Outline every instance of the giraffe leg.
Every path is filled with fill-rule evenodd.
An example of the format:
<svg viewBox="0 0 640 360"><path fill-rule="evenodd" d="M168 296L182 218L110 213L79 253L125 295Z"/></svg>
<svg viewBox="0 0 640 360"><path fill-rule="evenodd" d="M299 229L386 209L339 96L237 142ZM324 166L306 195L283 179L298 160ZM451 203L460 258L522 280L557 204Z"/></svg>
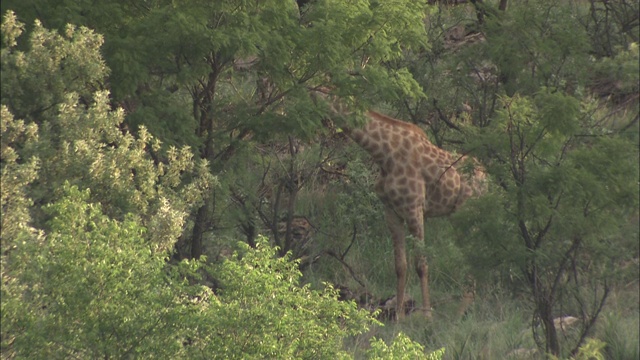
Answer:
<svg viewBox="0 0 640 360"><path fill-rule="evenodd" d="M426 256L422 254L416 254L416 270L418 274L420 281L422 296L423 303L422 304L422 310L426 318L432 318L432 311L431 307L429 286L428 267L426 260Z"/></svg>
<svg viewBox="0 0 640 360"><path fill-rule="evenodd" d="M414 260L416 272L419 276L422 296L422 310L426 318L431 318L431 307L429 286L428 267L424 250L424 224L423 211L422 207L420 207L414 211L414 215L408 222L409 232L415 237L416 245L416 254Z"/></svg>
<svg viewBox="0 0 640 360"><path fill-rule="evenodd" d="M407 275L407 264L404 231L404 223L402 219L393 209L387 208L385 211L385 216L387 224L392 236L395 259L395 267L397 278L396 305L396 317L398 320L403 318L405 314L404 309L405 290Z"/></svg>

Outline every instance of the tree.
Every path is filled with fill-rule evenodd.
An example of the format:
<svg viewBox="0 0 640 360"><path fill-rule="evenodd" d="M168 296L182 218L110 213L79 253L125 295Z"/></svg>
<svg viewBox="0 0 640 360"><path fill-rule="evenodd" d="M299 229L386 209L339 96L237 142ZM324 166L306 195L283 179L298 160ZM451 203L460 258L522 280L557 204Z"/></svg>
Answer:
<svg viewBox="0 0 640 360"><path fill-rule="evenodd" d="M640 17L638 14L640 9L640 5L637 1L619 0L615 1L593 0L589 0L589 12L580 20L589 34L592 45L593 53L598 57L615 57L619 50L627 48L632 43L637 43L640 39L638 32L640 25Z"/></svg>
<svg viewBox="0 0 640 360"><path fill-rule="evenodd" d="M369 2L313 1L299 9L293 1L270 1L248 2L231 0L226 1L206 2L106 2L99 5L81 3L73 8L62 3L34 4L11 2L3 3L3 8L26 8L25 14L34 17L33 8L48 26L62 28L63 13L78 24L93 27L105 34L105 61L111 69L110 82L115 103L127 109L127 122L134 131L141 123L162 140L170 144L189 144L198 149L198 156L208 161L214 174L223 173L240 147L287 136L309 138L323 128L322 119L305 89L322 85L334 88L345 98L356 96L363 101L350 101L363 109L371 98L388 99L422 95L411 75L403 68L388 69L382 64L402 57L405 52L425 45L422 21L424 2L406 1ZM199 257L203 252L203 240L214 227L226 225L214 222L223 215L215 212L224 207L213 194L194 213L194 226L191 235L185 238L191 257Z"/></svg>
<svg viewBox="0 0 640 360"><path fill-rule="evenodd" d="M168 150L162 162L152 136L142 129L137 137L122 129L123 111L109 109L106 92L89 93L94 77L72 76L92 67L106 71L99 55L100 36L87 29L69 27L64 37L36 23L25 51L18 50L18 39L23 26L10 11L3 19L1 161L1 303L0 352L3 358L216 358L262 358L267 354L284 358L315 357L351 358L342 344L347 337L360 334L376 323L369 311L357 310L355 303L339 301L331 286L319 291L301 285L296 263L287 256L277 257L265 239L258 239L254 250L245 245L237 255L216 266L200 261L168 262L174 243L186 228L185 215L213 182L204 164L194 164L188 148ZM216 275L217 287L200 279L205 271ZM408 339L401 338L402 346L418 347ZM29 77L45 74L39 83ZM17 120L13 112L25 117ZM93 95L94 103L86 103Z"/></svg>
<svg viewBox="0 0 640 360"><path fill-rule="evenodd" d="M134 351L144 351L149 345L143 333L152 339L164 331L161 327L172 328L166 321L178 290L164 287L166 259L184 228L184 223L191 201L197 202L201 192L214 182L204 166L193 163L188 148L168 150L167 163L155 163L153 156L157 149L152 137L144 130L139 138L119 129L124 117L122 110L110 110L106 91L91 92L108 71L100 56L101 37L85 28L68 27L64 37L36 23L28 44L17 44L23 26L10 11L3 19L2 80L2 305L3 311L2 346L3 356L45 357L65 354L91 357L120 355ZM125 346L118 349L105 345L109 338ZM141 330L141 336L132 336L133 330ZM24 120L14 119L14 113L20 114ZM188 174L192 181L183 181Z"/></svg>
<svg viewBox="0 0 640 360"><path fill-rule="evenodd" d="M12 245L3 257L2 318L2 353L5 358L38 358L83 357L98 358L132 356L175 356L181 349L180 339L185 330L178 319L189 307L189 303L175 295L187 292L187 286L178 278L166 277L164 258L156 253L143 235L145 230L131 217L121 222L110 218L102 213L99 205L88 203L90 192L80 190L67 184L62 190L66 195L45 209L51 217L46 233L40 232L36 237L26 232L15 238L2 239Z"/></svg>
<svg viewBox="0 0 640 360"><path fill-rule="evenodd" d="M625 66L637 51L634 45L620 51L616 59L592 60L588 31L580 21L583 17L582 8L544 1L513 4L508 11L486 18L482 30L486 40L455 49L450 65L436 62L435 66L447 66L454 79L441 79L435 74L436 81L458 83L449 98L473 105L461 120L469 120L467 124L456 122L457 129L446 126L444 141L454 142L464 138L466 148L482 159L497 186L490 195L476 202L477 207L455 216L460 240L471 265L483 269L474 273L487 276L519 272L518 283L526 287L532 306L534 334L541 348L552 354L574 354L592 330L599 313L604 306L615 275L615 260L621 262L620 246L625 243L623 229L638 206L638 166L636 109L628 106L630 116L624 116L621 107L613 109L589 95L591 75L611 71L615 62L615 78L632 80L620 82L620 94L626 94L622 105L637 104L636 73ZM552 320L568 313L576 314L582 321L580 331L572 337L560 337Z"/></svg>
<svg viewBox="0 0 640 360"><path fill-rule="evenodd" d="M493 159L487 168L499 186L495 194L477 202L480 208L460 216L468 218L466 240L472 263L518 269L529 291L533 309L534 324L541 324L545 335L538 337L539 326L532 327L537 338L549 354L559 355L562 349L554 319L567 313L579 314L582 323L580 335L567 344L574 354L590 332L608 296L616 264L610 260L621 256L616 245L626 222L638 206L638 154L632 141L603 126L600 120L575 98L556 92L542 90L534 97L519 96L501 99L503 108L482 135L481 142Z"/></svg>
<svg viewBox="0 0 640 360"><path fill-rule="evenodd" d="M28 188L27 197L37 205L30 210L36 227L43 228L48 216L39 210L60 198L59 190L66 181L83 189L92 188L91 200L102 204L103 211L114 218L122 220L129 214L135 214L148 230L147 238L156 242L155 246L161 253L171 250L176 240L181 234L190 209L200 203L204 192L215 183L204 161L196 162L188 147L171 148L161 153L159 141L142 128L137 137L122 128L124 117L122 109L111 110L108 91L94 91L97 84L104 83L108 71L100 55L101 37L88 29L68 26L64 36L45 29L37 21L24 51L18 50L18 39L24 27L10 11L3 19L2 84L3 125L11 123L14 115L21 119L15 126L25 126L31 140L30 145L13 147L16 157L38 163L38 180Z"/></svg>

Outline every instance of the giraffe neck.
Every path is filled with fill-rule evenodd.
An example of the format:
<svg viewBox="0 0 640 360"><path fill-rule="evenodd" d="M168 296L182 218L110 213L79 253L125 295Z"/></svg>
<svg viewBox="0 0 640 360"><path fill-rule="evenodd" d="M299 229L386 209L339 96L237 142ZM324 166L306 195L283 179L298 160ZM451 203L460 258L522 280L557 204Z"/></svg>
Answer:
<svg viewBox="0 0 640 360"><path fill-rule="evenodd" d="M411 183L412 179L417 179L425 188L426 193L418 192L420 197L426 196L425 216L430 217L444 216L453 212L458 208L470 197L479 194L484 180L484 173L482 167L473 159L465 156L459 157L433 145L419 127L369 110L366 114L368 120L363 127L345 130L348 136L366 151L367 151L382 171L382 176L388 180L385 184L386 190L394 189L398 191ZM459 170L469 161L474 161L475 169L473 173L464 173ZM411 189L410 193L415 193L416 189Z"/></svg>
<svg viewBox="0 0 640 360"><path fill-rule="evenodd" d="M374 160L383 170L387 170L394 158L410 160L409 157L413 153L412 149L417 145L422 145L425 152L427 146L433 146L426 137L423 131L415 125L398 120L373 111L369 111L365 113L368 121L361 128L348 128L344 129L347 135L355 142L372 156Z"/></svg>

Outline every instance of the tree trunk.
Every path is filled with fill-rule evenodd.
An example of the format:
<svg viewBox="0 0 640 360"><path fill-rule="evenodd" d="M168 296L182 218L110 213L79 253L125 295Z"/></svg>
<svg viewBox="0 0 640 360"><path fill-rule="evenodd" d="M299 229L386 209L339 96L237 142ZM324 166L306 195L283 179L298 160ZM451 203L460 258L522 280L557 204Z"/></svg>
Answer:
<svg viewBox="0 0 640 360"><path fill-rule="evenodd" d="M506 11L508 4L508 0L500 0L499 6L499 10L504 11Z"/></svg>
<svg viewBox="0 0 640 360"><path fill-rule="evenodd" d="M194 117L199 118L199 126L197 131L197 135L204 140L200 153L201 158L208 160L210 166L214 163L215 157L214 143L213 138L215 129L214 114L214 101L218 76L221 71L221 67L214 54L208 60L211 67L211 71L208 76L207 81L199 91L195 91L192 94L194 106ZM211 201L211 197L207 197L204 203L197 211L191 241L191 259L197 259L203 254L203 236L210 223L211 214L209 202Z"/></svg>
<svg viewBox="0 0 640 360"><path fill-rule="evenodd" d="M202 255L203 251L202 241L204 232L208 226L209 221L209 217L208 204L205 202L198 210L195 218L191 241L191 250L190 254L191 259L198 259Z"/></svg>
<svg viewBox="0 0 640 360"><path fill-rule="evenodd" d="M472 5L473 4L476 11L476 14L478 21L479 26L484 24L484 19L486 12L483 7L484 6L483 1L484 0L471 0Z"/></svg>
<svg viewBox="0 0 640 360"><path fill-rule="evenodd" d="M289 196L288 196L286 224L286 228L284 246L281 250L282 256L292 249L293 235L292 223L294 218L295 209L297 194L299 190L299 176L296 161L297 155L297 151L292 137L289 137L289 146L290 158L289 175L288 173L286 188Z"/></svg>
<svg viewBox="0 0 640 360"><path fill-rule="evenodd" d="M544 327L546 348L547 353L557 356L559 355L560 351L556 328L555 327L552 309L553 305L551 300L546 298L536 298L539 315Z"/></svg>

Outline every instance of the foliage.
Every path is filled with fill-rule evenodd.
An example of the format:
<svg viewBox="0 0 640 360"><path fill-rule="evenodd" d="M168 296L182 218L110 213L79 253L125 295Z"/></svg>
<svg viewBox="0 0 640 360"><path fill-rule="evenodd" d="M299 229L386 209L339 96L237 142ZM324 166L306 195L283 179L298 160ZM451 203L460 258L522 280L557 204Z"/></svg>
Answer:
<svg viewBox="0 0 640 360"><path fill-rule="evenodd" d="M374 321L366 310L358 310L354 302L342 302L337 300L337 291L328 286L322 291L312 290L308 285L300 286L301 273L297 269L297 263L290 260L289 256L276 257L276 249L269 246L266 238L258 238L255 250L244 244L241 252L209 270L219 283L216 300L217 305L203 310L194 323L198 340L191 343L193 354L204 352L221 359L274 357L287 359L306 358L347 358L348 354L344 349L342 342L346 337L366 331Z"/></svg>
<svg viewBox="0 0 640 360"><path fill-rule="evenodd" d="M132 356L143 357L152 354L163 357L170 356L181 348L179 341L181 326L178 317L188 304L180 301L181 283L176 281L175 288L167 282L164 257L156 255L143 236L145 230L130 217L121 222L102 214L99 204L91 204L89 190L81 191L67 184L63 188L64 196L46 209L51 215L48 232L39 236L21 236L10 240L16 240L9 256L12 261L3 270L2 309L2 341L3 357L46 358L87 357L91 358Z"/></svg>
<svg viewBox="0 0 640 360"><path fill-rule="evenodd" d="M637 1L629 0L605 1L607 0L589 0L589 8L581 15L581 22L588 33L592 46L592 51L596 57L615 57L616 53L621 49L626 49L631 43L637 43L640 39L638 31L640 24L639 17L640 5Z"/></svg>
<svg viewBox="0 0 640 360"><path fill-rule="evenodd" d="M606 314L616 287L637 282L637 146L638 40L637 1L510 2L507 11L492 10L493 4L425 6L425 1L312 0L298 8L292 1L52 1L2 1L2 166L2 357L47 357L150 356L188 358L223 356L350 357L341 342L375 323L347 304L336 302L333 289L318 291L300 284L300 275L291 259L303 255L287 235L273 238L280 248L273 251L256 234L273 230L303 214L315 229L313 254L305 264L314 284L331 279L350 279L346 271L336 271L336 259L319 256L333 251L366 293L387 294L393 291L392 255L367 162L336 160L337 141L320 138L328 108L311 100L307 89L325 86L356 113L374 104L393 116L428 125L433 142L445 147L464 145L464 153L482 159L494 182L489 195L469 203L449 227L448 219L427 222L436 309L434 323L413 322L412 341L400 335L392 345L374 341L369 356L425 355L421 347L446 348L450 357L503 357L510 350L534 345L521 329L530 324L548 351L559 356L603 351L586 336L603 338L607 356L631 357L638 352L628 329L637 329L637 304L606 320L603 330L593 326L601 310ZM480 283L477 301L460 321L451 321L446 308L455 308L458 291L452 292L468 272ZM254 250L244 246L237 256L213 267L204 263L223 257L214 250L228 247L242 232ZM552 319L569 313L580 318L578 328L553 334ZM201 262L166 260L174 248L191 250L189 257L212 254ZM122 339L120 349L104 338ZM335 120L356 124L358 116ZM18 11L24 26L8 9ZM390 333L412 325L399 324Z"/></svg>
<svg viewBox="0 0 640 360"><path fill-rule="evenodd" d="M586 340L585 344L580 347L575 355L570 359L581 360L604 360L605 358L602 352L606 345L605 343L597 339L593 338L590 338ZM554 356L549 357L554 360L557 360L558 358Z"/></svg>
<svg viewBox="0 0 640 360"><path fill-rule="evenodd" d="M0 188L2 212L0 213L3 238L15 238L25 229L29 227L30 216L29 207L33 204L26 196L28 185L37 178L38 162L36 158L20 158L15 148L19 146L26 148L32 147L37 139L37 127L33 124L26 124L22 121L16 121L4 105L1 108L1 117L0 158L2 166L1 179L2 187ZM4 240L1 248L3 253L7 250Z"/></svg>
<svg viewBox="0 0 640 360"><path fill-rule="evenodd" d="M532 94L541 86L565 88L578 86L584 76L582 70L586 64L588 45L587 35L575 16L570 15L574 12L570 4L546 1L529 2L514 6L509 13L502 17L495 17L487 23L487 45L486 49L488 57L498 69L500 79L507 95L512 96L517 92L521 94Z"/></svg>
<svg viewBox="0 0 640 360"><path fill-rule="evenodd" d="M606 345L604 342L594 338L590 338L586 340L585 344L580 347L578 351L574 357L577 360L604 360L604 356L602 352Z"/></svg>
<svg viewBox="0 0 640 360"><path fill-rule="evenodd" d="M59 110L60 104L69 102L68 96L72 94L88 103L95 92L101 88L108 71L100 53L104 38L87 28L68 25L62 35L44 28L40 22L36 21L29 37L28 45L18 40L24 30L24 24L20 23L14 13L10 11L3 15L2 30L3 35L2 60L2 104L8 106L14 116L41 124L51 120ZM60 130L52 124L48 130L52 131L51 137L57 137ZM19 50L20 44L29 49L25 51Z"/></svg>
<svg viewBox="0 0 640 360"><path fill-rule="evenodd" d="M104 58L111 70L110 80L114 103L127 109L126 123L135 131L142 124L167 144L188 144L197 148L198 157L208 160L216 175L234 164L232 160L239 149L252 143L282 139L284 135L309 138L323 129L322 119L306 89L322 85L331 87L345 97L362 93L360 89L368 89L369 94L382 94L387 97L420 96L421 92L408 72L401 68L389 72L380 62L401 58L405 49L425 46L421 17L424 1L346 2L329 0L314 2L304 9L298 9L292 1L245 1L229 0L210 2L141 1L102 3L98 6L80 3L70 7L63 3L35 4L31 7L16 2L2 3L5 8L27 8L26 14L33 16L32 9L36 8L44 23L58 27L63 13L79 24L93 27L105 35ZM198 257L204 252L203 239L208 237L210 229L229 226L214 222L224 215L215 212L227 207L225 201L211 196L195 212L193 232L184 236L192 257Z"/></svg>
<svg viewBox="0 0 640 360"><path fill-rule="evenodd" d="M345 337L360 334L376 322L367 311L357 309L355 303L337 301L337 292L329 286L321 292L300 284L300 272L288 256L275 257L276 249L269 247L265 239L259 239L254 250L244 245L242 254L215 266L196 261L167 264L168 252L184 227L185 211L211 182L204 165L194 166L188 148L160 153L153 137L142 128L137 137L119 129L124 117L121 110L110 111L107 92L94 93L95 104L86 106L75 88L66 84L75 78L56 77L56 71L73 71L78 59L92 61L101 57L81 56L85 52L95 55L97 47L80 48L77 57L64 64L54 56L97 37L84 28L77 38L63 37L36 24L34 32L43 42L33 42L24 52L16 48L21 26L9 12L2 26L8 33L2 53L3 75L13 90L3 97L2 114L2 350L3 358L123 357L156 358L190 357L261 358L268 354L283 358L318 357L349 357L342 344ZM43 68L52 73L50 81L62 80L50 89L49 97L33 91L34 103L48 103L44 111L30 111L27 103L19 102L20 85L32 70ZM204 270L216 279L218 293L192 282ZM15 120L13 112L21 114L26 120ZM154 159L165 155L163 163Z"/></svg>
<svg viewBox="0 0 640 360"><path fill-rule="evenodd" d="M589 116L588 104L579 105L576 99L566 95L543 90L533 98L519 96L502 100L503 108L485 132L481 141L494 160L487 167L501 188L493 195L477 202L481 208L493 208L489 222L485 213L468 211L459 216L472 220L463 226L472 230L465 235L473 240L474 248L468 250L471 257L481 258L474 263L518 269L529 288L535 316L540 318L547 332L543 338L548 350L557 355L559 348L552 321L559 308L570 309L585 317L583 332L588 332L599 313L609 292L607 279L613 274L613 265L610 260L619 256L613 242L625 226L628 218L638 206L638 190L636 182L638 170L638 156L631 142L601 127L597 120ZM585 300L596 295L599 300L589 306ZM501 264L495 263L493 259L501 259Z"/></svg>
<svg viewBox="0 0 640 360"><path fill-rule="evenodd" d="M284 257L275 257L276 249L269 247L265 239L259 239L255 250L245 245L242 253L208 270L217 276L220 288L214 295L209 288L185 282L183 275L197 276L195 272L201 265L187 262L168 272L164 258L155 253L141 235L145 231L132 218L121 222L104 216L99 205L88 203L90 193L67 185L64 190L66 196L46 210L51 213L50 231L46 236L34 237L12 249L12 256L23 259L20 267L13 265L10 276L3 277L3 356L8 358L113 357L133 356L142 358L201 357L228 358L263 358L267 356L282 358L334 357L350 358L341 345L346 336L360 334L375 322L366 310L357 310L354 303L337 301L337 291L329 287L320 292L299 284L300 274L295 263ZM404 337L399 337L389 349L374 344L373 359L390 354L405 354L399 350L412 348L418 355L423 348Z"/></svg>
<svg viewBox="0 0 640 360"><path fill-rule="evenodd" d="M445 353L445 349L443 348L425 355L423 346L413 341L403 333L399 333L394 340L390 347L381 339L374 339L371 343L371 349L369 349L367 353L369 359L403 359L407 360L412 359L441 360Z"/></svg>
<svg viewBox="0 0 640 360"><path fill-rule="evenodd" d="M457 237L471 266L481 281L500 276L517 290L523 284L529 284L535 319L547 312L547 333L540 338L556 351L551 313L571 311L584 316L583 335L566 340L565 346L579 345L597 317L617 272L609 260L628 261L617 249L628 235L627 224L638 204L637 180L637 138L632 131L618 133L636 128L632 103L637 105L637 72L626 65L635 64L635 44L617 48L615 57L594 59L583 9L574 3L540 2L513 2L506 12L488 11L484 23L471 25L464 11L447 10L450 17L432 14L430 29L442 25L444 33L431 30L435 37L444 36L444 46L435 46L429 56L413 58L411 69L421 84L434 98L427 102L405 105L411 117L431 111L428 119L436 143L443 145L463 141L472 154L481 158L495 182L492 192L454 217L454 228L459 229ZM589 89L599 95L611 95L628 110L616 109L609 115L602 104L584 95ZM468 34L457 43L447 42L448 31L458 26ZM598 294L599 301L587 306L585 300L590 294ZM473 32L477 27L481 32L479 41ZM638 254L634 251L627 253L631 258ZM468 125L482 126L479 130Z"/></svg>
<svg viewBox="0 0 640 360"><path fill-rule="evenodd" d="M329 0L315 1L302 9L297 8L294 2L225 0L213 2L134 1L130 2L109 1L98 4L76 3L72 6L62 1L48 3L8 1L2 4L3 11L10 9L17 11L30 23L38 16L46 26L61 29L69 22L90 27L105 35L104 59L112 71L110 82L115 100L129 111L128 122L147 126L154 134L164 134L163 141L209 146L217 153L229 145L224 139L231 129L248 128L258 135L271 136L283 131L309 136L322 126L309 107L313 106L302 89L306 86L329 85L345 95L352 95L364 88L396 98L402 95L419 96L420 91L409 73L401 68L390 71L379 63L401 58L406 50L425 46L422 18L425 1L360 1L345 2ZM187 129L198 134L199 142L190 138ZM261 88L255 82L262 82L268 86ZM229 115L229 109L234 109L234 116ZM213 153L206 157L212 161Z"/></svg>
<svg viewBox="0 0 640 360"><path fill-rule="evenodd" d="M606 343L606 345L603 351L608 359L631 359L640 357L640 347L637 340L640 335L640 327L638 327L638 319L640 315L638 310L637 299L632 296L627 295L624 299L626 303L624 307L616 307L616 303L609 306L597 334L598 338ZM637 289L631 290L635 296L638 292ZM637 277L637 267L635 270ZM636 283L635 278L632 282Z"/></svg>
<svg viewBox="0 0 640 360"><path fill-rule="evenodd" d="M278 258L263 238L256 249L245 247L242 257L238 255L209 270L218 276L221 288L217 294L202 285L190 285L183 276L193 277L202 264L184 261L177 267L168 269L164 258L153 251L142 235L145 230L131 218L121 222L104 215L98 204L89 203L89 191L66 185L64 198L46 208L51 214L48 234L25 239L11 250L11 256L24 260L3 272L2 305L2 357L55 358L72 357L95 358L133 356L143 358L204 357L227 358L262 358L268 354L282 358L319 357L334 356L347 359L342 343L345 336L359 334L374 322L368 312L356 309L355 304L337 301L337 293L329 287L320 292L299 284L300 273L287 257Z"/></svg>
<svg viewBox="0 0 640 360"><path fill-rule="evenodd" d="M640 55L638 43L632 43L625 49L618 49L617 54L613 57L606 57L595 62L590 86L594 89L594 92L603 96L611 96L616 100L626 100L629 98L633 99L637 95L640 90L640 76L637 71L637 65L640 60Z"/></svg>
<svg viewBox="0 0 640 360"><path fill-rule="evenodd" d="M27 196L35 203L41 206L60 199L60 190L66 181L83 189L90 188L92 201L101 203L104 212L122 221L127 214L136 216L148 230L146 237L154 241L157 250L165 252L172 249L174 241L181 233L189 210L201 201L202 192L214 183L204 162L194 162L189 147L171 148L161 154L159 141L142 128L137 137L120 129L125 118L122 109L111 110L108 91L90 92L96 82L102 82L107 71L101 59L99 47L103 39L86 28L76 29L70 26L64 36L45 29L37 22L26 51L17 50L17 39L23 27L9 11L3 21L3 29L5 46L2 50L2 77L3 131L27 125L29 137L20 141L11 137L6 140L15 142L12 147L18 157L38 162L38 180L29 187ZM44 226L47 216L34 207L31 212L38 228ZM24 120L13 120L17 113Z"/></svg>

